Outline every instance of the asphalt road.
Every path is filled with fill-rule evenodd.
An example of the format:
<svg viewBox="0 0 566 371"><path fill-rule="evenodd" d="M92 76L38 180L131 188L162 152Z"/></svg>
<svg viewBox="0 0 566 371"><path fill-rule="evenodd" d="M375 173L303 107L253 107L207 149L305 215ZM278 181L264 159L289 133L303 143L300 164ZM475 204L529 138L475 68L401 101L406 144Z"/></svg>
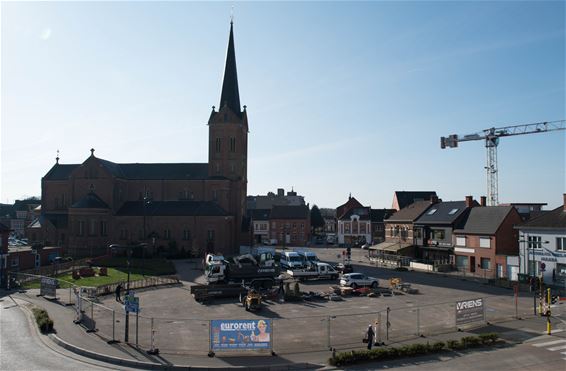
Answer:
<svg viewBox="0 0 566 371"><path fill-rule="evenodd" d="M27 370L93 370L124 369L94 361L69 352L50 343L47 339L43 341L31 322L18 304L8 296L0 297L0 370L12 371Z"/></svg>

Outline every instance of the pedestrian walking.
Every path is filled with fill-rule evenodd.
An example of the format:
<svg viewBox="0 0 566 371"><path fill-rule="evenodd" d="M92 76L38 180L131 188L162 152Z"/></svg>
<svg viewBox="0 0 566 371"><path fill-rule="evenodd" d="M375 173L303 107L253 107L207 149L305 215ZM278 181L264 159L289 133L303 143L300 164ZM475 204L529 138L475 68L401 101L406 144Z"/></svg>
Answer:
<svg viewBox="0 0 566 371"><path fill-rule="evenodd" d="M368 327L367 334L366 332L367 345L367 349L370 350L371 350L374 340L374 336L375 334L372 326L371 323Z"/></svg>
<svg viewBox="0 0 566 371"><path fill-rule="evenodd" d="M122 284L120 283L119 283L116 288L115 292L116 296L116 301L118 302L122 302L121 297Z"/></svg>

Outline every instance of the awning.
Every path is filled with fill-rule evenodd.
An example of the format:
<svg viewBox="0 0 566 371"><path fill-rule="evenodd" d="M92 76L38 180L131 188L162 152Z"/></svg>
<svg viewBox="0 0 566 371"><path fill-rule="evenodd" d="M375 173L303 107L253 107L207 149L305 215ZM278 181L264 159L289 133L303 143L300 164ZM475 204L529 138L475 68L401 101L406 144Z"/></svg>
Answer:
<svg viewBox="0 0 566 371"><path fill-rule="evenodd" d="M412 246L413 245L409 243L397 242L385 242L375 245L369 247L369 250L376 250L390 252L398 252L404 249Z"/></svg>

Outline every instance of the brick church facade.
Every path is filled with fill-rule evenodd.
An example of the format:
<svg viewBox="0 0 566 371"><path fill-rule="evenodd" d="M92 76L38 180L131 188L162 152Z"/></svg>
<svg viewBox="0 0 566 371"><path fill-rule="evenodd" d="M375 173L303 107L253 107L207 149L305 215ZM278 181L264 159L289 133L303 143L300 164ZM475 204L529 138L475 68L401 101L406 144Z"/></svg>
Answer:
<svg viewBox="0 0 566 371"><path fill-rule="evenodd" d="M77 257L102 255L107 252L110 244L130 245L146 243L147 249L174 248L201 255L208 251L229 254L237 251L242 236L248 236L242 230L247 188L248 123L246 105L240 110L240 104L232 23L231 25L219 111L213 106L208 122L209 130L209 150L208 163L135 163L121 164L98 158L91 148L91 155L81 164L60 164L58 158L55 164L42 179L41 234L44 243L63 246L68 254Z"/></svg>

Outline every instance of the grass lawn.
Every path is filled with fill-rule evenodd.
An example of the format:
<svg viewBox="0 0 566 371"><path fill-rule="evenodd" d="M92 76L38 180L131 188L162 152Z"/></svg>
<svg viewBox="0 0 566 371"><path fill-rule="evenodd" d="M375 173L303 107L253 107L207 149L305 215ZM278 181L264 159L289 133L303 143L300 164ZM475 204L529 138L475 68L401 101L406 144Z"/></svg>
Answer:
<svg viewBox="0 0 566 371"><path fill-rule="evenodd" d="M118 282L127 282L127 269L108 268L107 270L108 276L98 276L81 278L74 280L71 272L59 275L55 278L60 279L59 284L59 288L66 288L70 287L69 282L77 286L86 287L95 287ZM130 281L140 280L144 278L144 275L139 273L134 273L133 268L130 277ZM32 282L25 285L25 288L31 289L36 288L40 288L40 281Z"/></svg>
<svg viewBox="0 0 566 371"><path fill-rule="evenodd" d="M98 276L82 278L74 280L71 272L61 274L56 276L59 280L59 288L70 288L69 282L77 286L88 287L95 287L118 282L126 282L128 269L127 266L127 261L125 257L113 257L111 258L93 259L93 267L107 267L108 276ZM130 258L130 281L140 280L147 276L172 275L177 274L173 263L167 260L158 258L146 259ZM30 282L24 285L25 288L40 288L39 280L34 282Z"/></svg>

